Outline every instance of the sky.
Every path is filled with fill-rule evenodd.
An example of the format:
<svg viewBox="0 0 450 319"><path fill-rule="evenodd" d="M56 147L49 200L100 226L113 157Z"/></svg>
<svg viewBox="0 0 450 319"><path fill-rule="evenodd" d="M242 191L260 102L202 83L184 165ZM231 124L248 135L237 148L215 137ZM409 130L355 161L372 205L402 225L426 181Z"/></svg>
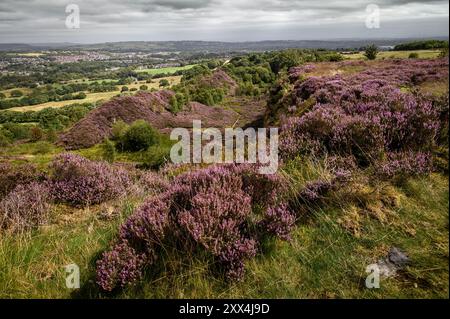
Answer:
<svg viewBox="0 0 450 319"><path fill-rule="evenodd" d="M448 36L449 16L449 1L371 0L188 0L13 0L0 0L0 43L49 43L53 42L92 43L123 41L207 40L212 41L310 40L344 39L357 38L395 38ZM66 19L71 27L75 26L74 11L66 12L66 7L71 4L76 5L79 10L79 28L67 28Z"/></svg>

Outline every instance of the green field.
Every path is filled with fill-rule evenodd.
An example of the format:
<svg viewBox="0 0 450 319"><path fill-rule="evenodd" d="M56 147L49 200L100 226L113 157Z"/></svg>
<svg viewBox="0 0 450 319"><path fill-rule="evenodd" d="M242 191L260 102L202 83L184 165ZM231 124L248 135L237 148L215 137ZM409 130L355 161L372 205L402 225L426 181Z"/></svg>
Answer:
<svg viewBox="0 0 450 319"><path fill-rule="evenodd" d="M136 70L136 72L141 73L147 73L152 75L157 74L163 74L161 73L168 74L172 74L175 72L182 70L186 70L190 69L196 65L194 64L190 65L189 65L178 67L156 68L150 69L141 69Z"/></svg>

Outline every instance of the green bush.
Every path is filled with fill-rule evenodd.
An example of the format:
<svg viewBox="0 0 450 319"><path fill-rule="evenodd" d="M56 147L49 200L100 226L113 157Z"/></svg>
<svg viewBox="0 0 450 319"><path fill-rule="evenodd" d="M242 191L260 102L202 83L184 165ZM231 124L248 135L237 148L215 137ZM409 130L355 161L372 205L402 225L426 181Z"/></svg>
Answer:
<svg viewBox="0 0 450 319"><path fill-rule="evenodd" d="M129 127L129 125L124 122L125 121L119 120L115 122L112 127L112 140L119 141L123 136L125 132Z"/></svg>
<svg viewBox="0 0 450 319"><path fill-rule="evenodd" d="M15 123L5 123L4 125L3 123L3 128L11 133L13 139L16 140L26 139L30 137L30 130L28 126Z"/></svg>
<svg viewBox="0 0 450 319"><path fill-rule="evenodd" d="M170 85L169 81L167 79L163 79L159 81L159 86L162 87L166 87Z"/></svg>
<svg viewBox="0 0 450 319"><path fill-rule="evenodd" d="M37 126L35 126L30 129L30 137L31 141L35 142L41 140L43 138L44 134L41 128Z"/></svg>
<svg viewBox="0 0 450 319"><path fill-rule="evenodd" d="M408 58L411 59L415 59L419 58L419 54L417 52L413 52L409 54Z"/></svg>
<svg viewBox="0 0 450 319"><path fill-rule="evenodd" d="M19 97L23 96L23 92L20 90L12 90L10 94L12 98L13 97Z"/></svg>
<svg viewBox="0 0 450 319"><path fill-rule="evenodd" d="M172 147L175 142L169 139L169 137L165 135L161 135L158 144L152 146L145 152L143 162L143 168L158 169L164 164L170 160L170 151Z"/></svg>
<svg viewBox="0 0 450 319"><path fill-rule="evenodd" d="M378 53L378 49L376 45L372 44L365 48L365 52L364 54L367 58L367 59L371 60L375 60Z"/></svg>
<svg viewBox="0 0 450 319"><path fill-rule="evenodd" d="M108 139L105 139L105 140L102 145L102 158L106 161L110 163L112 163L115 161L116 157L116 152L114 143Z"/></svg>
<svg viewBox="0 0 450 319"><path fill-rule="evenodd" d="M159 133L155 129L150 126L150 124L143 120L138 120L131 125L124 133L122 137L119 142L119 148L124 151L131 151L131 152L147 150L151 146L157 143L159 139Z"/></svg>
<svg viewBox="0 0 450 319"><path fill-rule="evenodd" d="M0 132L0 147L5 147L9 145L10 145L11 141L1 129Z"/></svg>

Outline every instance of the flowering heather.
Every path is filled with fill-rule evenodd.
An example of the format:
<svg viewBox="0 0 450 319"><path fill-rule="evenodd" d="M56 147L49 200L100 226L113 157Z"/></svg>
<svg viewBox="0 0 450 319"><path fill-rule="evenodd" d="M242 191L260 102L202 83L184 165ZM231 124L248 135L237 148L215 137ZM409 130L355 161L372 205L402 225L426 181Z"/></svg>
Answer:
<svg viewBox="0 0 450 319"><path fill-rule="evenodd" d="M304 65L290 68L288 72L288 75L291 82L293 82L298 79L305 74L313 72L316 68L316 66L312 64L306 64Z"/></svg>
<svg viewBox="0 0 450 319"><path fill-rule="evenodd" d="M385 179L389 179L397 177L401 177L413 175L419 175L428 173L431 171L432 167L431 155L429 153L417 152L398 152L396 153L388 153L386 160L378 162L376 166L376 174L380 177Z"/></svg>
<svg viewBox="0 0 450 319"><path fill-rule="evenodd" d="M294 111L295 105L313 97L317 103L310 111L301 116L293 116L285 118L282 123L280 141L280 150L283 157L289 157L304 153L322 154L326 153L344 156L354 156L359 164L365 166L380 160L384 152L394 152L410 150L419 151L430 150L441 127L440 111L429 98L418 94L401 92L397 85L415 85L419 72L423 81L427 80L429 76L443 78L448 77L448 71L442 69L448 63L443 60L433 60L426 62L401 62L398 68L375 67L358 73L345 76L339 75L328 77L313 77L297 82L293 91ZM414 74L416 80L411 80ZM402 70L407 73L398 73Z"/></svg>
<svg viewBox="0 0 450 319"><path fill-rule="evenodd" d="M169 187L169 183L167 179L163 178L160 174L150 171L146 171L140 176L139 181L139 187L141 187L144 191L151 192L155 192L155 193L164 191Z"/></svg>
<svg viewBox="0 0 450 319"><path fill-rule="evenodd" d="M17 185L30 183L34 181L38 181L43 179L44 175L37 170L36 166L29 164L22 165L18 166L14 166L8 163L0 163L0 199L14 189Z"/></svg>
<svg viewBox="0 0 450 319"><path fill-rule="evenodd" d="M141 254L137 253L134 249L125 243L115 245L111 251L104 253L101 262L97 262L97 283L106 291L111 291L116 287L122 287L137 280L141 277L141 269L144 265L145 257Z"/></svg>
<svg viewBox="0 0 450 319"><path fill-rule="evenodd" d="M304 201L308 203L311 203L316 202L322 198L326 193L332 189L333 185L333 183L329 181L323 180L315 180L317 181L312 181L307 183L303 189L301 191L299 197Z"/></svg>
<svg viewBox="0 0 450 319"><path fill-rule="evenodd" d="M212 127L222 127L231 126L239 118L239 114L234 111L221 108L211 107L195 102L191 102L187 107L187 111L178 112L175 116L172 112L171 114L169 101L175 92L168 90L162 90L157 92L140 92L133 96L116 97L93 110L84 118L77 123L68 131L60 135L58 143L68 149L77 149L89 147L102 142L107 138L112 137L112 128L114 123L120 120L129 124L142 119L150 123L155 129L162 130L175 127L187 127L192 126L192 121L201 118L205 125Z"/></svg>
<svg viewBox="0 0 450 319"><path fill-rule="evenodd" d="M42 184L35 182L30 182L32 183L18 185L15 189L7 194L0 202L0 229L6 229L13 232L21 232L33 228L46 222L48 217L49 205L48 206L49 199L47 187Z"/></svg>
<svg viewBox="0 0 450 319"><path fill-rule="evenodd" d="M49 184L52 197L56 202L64 202L76 206L83 206L101 203L118 197L124 194L130 184L130 179L127 172L123 169L114 167L109 165L105 162L95 162L74 154L66 153L56 156L50 166L50 175Z"/></svg>
<svg viewBox="0 0 450 319"><path fill-rule="evenodd" d="M275 193L280 193L281 178L277 176L258 175L256 167L248 165L216 165L209 168L186 173L176 177L164 193L148 198L140 208L122 225L116 245L98 261L97 282L105 290L109 291L118 286L123 286L123 281L117 279L116 274L121 272L118 265L122 265L119 252L115 253L116 247L127 247L127 252L134 251L134 258L137 260L146 259L142 264L150 265L155 261L162 245L169 240L174 240L184 246L187 253L199 248L207 252L221 264L228 279L239 279L243 277L245 260L254 256L257 252L259 240L266 235L287 239L295 221L295 216Z"/></svg>
<svg viewBox="0 0 450 319"><path fill-rule="evenodd" d="M282 239L286 240L290 240L290 234L294 226L296 218L289 209L285 203L283 203L274 207L269 207L266 212L264 220L261 224L266 230L270 234L272 234Z"/></svg>

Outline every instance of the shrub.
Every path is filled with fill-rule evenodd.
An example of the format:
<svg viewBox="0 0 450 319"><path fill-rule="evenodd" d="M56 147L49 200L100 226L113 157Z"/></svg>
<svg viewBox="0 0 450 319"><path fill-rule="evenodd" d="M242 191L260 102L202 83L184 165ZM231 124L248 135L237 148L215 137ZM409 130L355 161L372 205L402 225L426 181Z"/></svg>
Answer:
<svg viewBox="0 0 450 319"><path fill-rule="evenodd" d="M393 179L398 178L402 179L409 176L425 174L431 171L432 167L431 154L420 152L397 152L395 153L388 153L385 160L378 162L375 168L377 176L383 179Z"/></svg>
<svg viewBox="0 0 450 319"><path fill-rule="evenodd" d="M111 166L104 162L94 162L75 154L65 153L57 156L52 162L50 166L50 178L49 182L51 195L54 200L58 202L63 202L78 207L97 204L116 198L125 194L131 182L128 174L125 170Z"/></svg>
<svg viewBox="0 0 450 319"><path fill-rule="evenodd" d="M131 125L124 133L122 137L119 142L120 149L127 151L141 151L146 150L152 145L156 144L158 142L159 136L158 138L159 133L155 129L151 127L149 123L143 120L138 120Z"/></svg>
<svg viewBox="0 0 450 319"><path fill-rule="evenodd" d="M17 123L6 123L4 124L3 125L3 129L8 131L12 134L11 135L14 140L26 139L30 137L30 130L28 126L19 124Z"/></svg>
<svg viewBox="0 0 450 319"><path fill-rule="evenodd" d="M268 236L275 236L286 240L296 218L279 196L284 181L277 175L259 175L255 166L217 165L205 169L186 173L177 177L165 192L148 198L144 203L121 227L119 238L110 251L105 253L97 263L97 282L101 288L108 291L135 282L142 274L143 264L150 265L155 262L162 245L170 241L174 241L183 247L182 251L192 253L200 248L220 263L228 279L239 280L243 277L245 260L254 256L262 239ZM123 280L117 274L126 273L129 268L133 269L131 276Z"/></svg>
<svg viewBox="0 0 450 319"><path fill-rule="evenodd" d="M19 185L5 197L0 202L0 229L6 229L13 232L22 232L28 230L44 223L47 221L49 210L48 199L49 199L47 187L40 183L32 182L33 183Z"/></svg>
<svg viewBox="0 0 450 319"><path fill-rule="evenodd" d="M15 98L23 96L23 92L20 90L13 90L10 92L10 96L12 97L16 97Z"/></svg>
<svg viewBox="0 0 450 319"><path fill-rule="evenodd" d="M11 141L11 139L7 137L3 131L4 130L0 130L0 147L5 147L9 145L10 145Z"/></svg>
<svg viewBox="0 0 450 319"><path fill-rule="evenodd" d="M119 141L123 136L125 132L129 127L130 126L123 121L121 120L117 120L112 126L112 132L111 136L112 140Z"/></svg>
<svg viewBox="0 0 450 319"><path fill-rule="evenodd" d="M115 161L116 155L115 144L108 139L104 139L106 140L102 143L102 157L105 161L109 163L113 163Z"/></svg>
<svg viewBox="0 0 450 319"><path fill-rule="evenodd" d="M45 177L40 173L34 165L28 164L17 166L13 166L8 163L0 163L0 199L14 189L17 185L22 184L26 184L41 180Z"/></svg>
<svg viewBox="0 0 450 319"><path fill-rule="evenodd" d="M417 52L413 52L409 54L408 58L411 59L415 59L419 58L419 54Z"/></svg>
<svg viewBox="0 0 450 319"><path fill-rule="evenodd" d="M30 139L33 143L34 142L38 141L42 139L44 135L44 133L40 127L36 126L35 126L30 129Z"/></svg>
<svg viewBox="0 0 450 319"><path fill-rule="evenodd" d="M365 52L364 54L367 59L371 60L375 60L378 53L378 49L376 45L372 44L365 48Z"/></svg>
<svg viewBox="0 0 450 319"><path fill-rule="evenodd" d="M141 85L139 88L139 89L144 91L148 90L148 86L146 85Z"/></svg>
<svg viewBox="0 0 450 319"><path fill-rule="evenodd" d="M167 79L163 79L159 81L159 86L162 87L166 87L170 85L169 81Z"/></svg>
<svg viewBox="0 0 450 319"><path fill-rule="evenodd" d="M387 85L380 87L379 81L367 81L360 85L351 86L345 90L333 92L317 89L328 96L327 100L335 100L335 104L317 104L311 111L300 117L290 117L284 121L281 128L280 143L280 150L283 157L289 157L308 152L320 155L324 153L338 154L343 156L352 155L358 160L359 164L365 166L378 160L384 152L407 150L426 150L431 148L437 135L439 126L439 112L428 99L422 96L408 93L403 93L398 89ZM312 94L318 94L313 89Z"/></svg>

